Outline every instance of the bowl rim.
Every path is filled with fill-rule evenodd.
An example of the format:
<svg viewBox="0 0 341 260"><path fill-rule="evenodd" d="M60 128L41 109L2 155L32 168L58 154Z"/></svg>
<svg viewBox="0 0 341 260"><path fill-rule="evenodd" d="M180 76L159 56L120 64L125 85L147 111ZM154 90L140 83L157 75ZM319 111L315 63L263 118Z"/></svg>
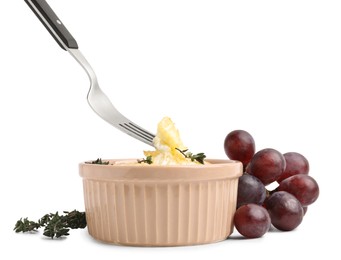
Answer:
<svg viewBox="0 0 341 260"><path fill-rule="evenodd" d="M153 182L157 181L161 182L166 181L166 182L173 181L197 181L208 180L231 179L240 177L243 172L243 166L241 162L235 160L221 159L205 159L210 164L200 165L202 164L194 165L155 165L123 164L110 164L119 161L130 161L135 159L105 159L109 161L109 165L91 164L83 162L79 164L79 175L84 179L90 179L100 181L130 181L137 182L142 181Z"/></svg>

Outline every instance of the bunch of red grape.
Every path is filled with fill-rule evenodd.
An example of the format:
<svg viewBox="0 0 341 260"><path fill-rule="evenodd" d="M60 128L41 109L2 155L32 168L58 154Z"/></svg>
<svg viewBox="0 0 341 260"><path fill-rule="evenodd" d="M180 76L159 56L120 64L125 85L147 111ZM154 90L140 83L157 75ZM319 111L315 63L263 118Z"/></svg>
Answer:
<svg viewBox="0 0 341 260"><path fill-rule="evenodd" d="M283 154L274 149L268 148L255 152L255 143L253 137L247 132L243 130L236 130L229 133L226 137L224 143L225 154L232 160L237 160L243 163L244 173L239 179L238 186L237 209L234 216L234 224L239 233L245 237L250 238L255 238L263 236L270 228L271 224L276 228L283 231L289 231L295 229L301 223L309 205L316 201L319 195L319 187L316 181L309 175L309 162L301 153L291 152ZM268 190L266 186L274 182L278 183L278 187L272 190Z"/></svg>

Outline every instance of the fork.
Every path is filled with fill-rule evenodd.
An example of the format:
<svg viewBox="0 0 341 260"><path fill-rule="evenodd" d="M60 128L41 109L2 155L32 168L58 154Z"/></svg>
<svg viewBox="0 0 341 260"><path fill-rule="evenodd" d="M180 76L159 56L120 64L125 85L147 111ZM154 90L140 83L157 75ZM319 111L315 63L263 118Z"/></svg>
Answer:
<svg viewBox="0 0 341 260"><path fill-rule="evenodd" d="M90 80L90 88L87 95L87 100L90 106L94 111L99 116L107 122L125 133L149 145L153 146L153 140L155 135L129 120L116 109L106 95L99 86L95 72L78 48L78 45L76 41L57 16L45 0L24 0L43 24L62 49L68 51L77 61L83 68L86 72Z"/></svg>

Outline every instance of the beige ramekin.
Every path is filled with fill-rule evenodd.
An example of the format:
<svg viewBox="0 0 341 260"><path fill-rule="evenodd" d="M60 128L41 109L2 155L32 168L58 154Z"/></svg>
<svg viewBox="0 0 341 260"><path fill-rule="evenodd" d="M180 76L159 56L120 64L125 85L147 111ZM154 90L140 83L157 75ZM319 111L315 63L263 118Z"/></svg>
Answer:
<svg viewBox="0 0 341 260"><path fill-rule="evenodd" d="M233 218L236 208L238 177L242 175L242 164L236 161L224 160L207 160L210 164L194 166L183 166L179 165L173 166L133 165L110 165L116 161L111 159L109 165L101 165L81 163L79 167L83 183L86 216L88 231L93 238L108 243L136 246L174 246L204 244L225 240L233 231Z"/></svg>

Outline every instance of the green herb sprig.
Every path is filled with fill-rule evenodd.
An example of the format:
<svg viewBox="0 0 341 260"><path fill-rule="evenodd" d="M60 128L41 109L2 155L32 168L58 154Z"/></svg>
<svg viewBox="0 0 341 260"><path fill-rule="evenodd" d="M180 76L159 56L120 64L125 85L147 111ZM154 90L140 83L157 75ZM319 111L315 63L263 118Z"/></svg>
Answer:
<svg viewBox="0 0 341 260"><path fill-rule="evenodd" d="M141 164L142 163L152 164L153 163L152 158L152 156L147 156L146 158L139 160L136 161Z"/></svg>
<svg viewBox="0 0 341 260"><path fill-rule="evenodd" d="M70 212L67 211L63 211L64 215L61 215L57 212L53 214L53 213L46 214L36 222L28 220L28 218L21 218L15 223L14 231L18 233L21 232L25 233L26 232L32 232L36 231L40 228L44 228L43 235L49 237L53 239L54 237L58 238L64 236L68 236L70 229L84 228L87 226L85 212L81 212L74 210Z"/></svg>
<svg viewBox="0 0 341 260"><path fill-rule="evenodd" d="M178 151L183 155L184 155L185 158L187 158L191 159L192 163L194 161L200 162L198 163L204 164L204 160L206 157L207 156L203 153L194 154L190 152L188 152L188 149L182 150L178 148L174 148Z"/></svg>
<svg viewBox="0 0 341 260"><path fill-rule="evenodd" d="M109 161L104 161L100 158L97 159L93 161L88 161L84 163L90 164L94 164L107 165L109 164Z"/></svg>

